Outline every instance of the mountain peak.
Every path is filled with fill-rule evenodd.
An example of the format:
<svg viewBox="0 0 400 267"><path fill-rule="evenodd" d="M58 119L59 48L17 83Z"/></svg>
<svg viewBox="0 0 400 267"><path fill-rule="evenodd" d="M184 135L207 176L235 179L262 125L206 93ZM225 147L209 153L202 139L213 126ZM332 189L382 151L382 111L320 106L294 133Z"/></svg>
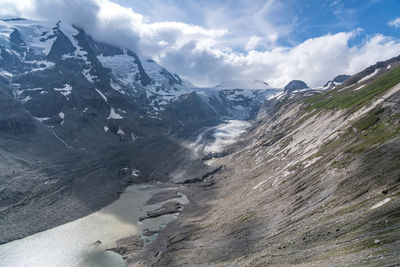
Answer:
<svg viewBox="0 0 400 267"><path fill-rule="evenodd" d="M323 87L323 89L331 89L342 83L351 77L351 76L343 74L335 77L334 79L327 82L325 84Z"/></svg>
<svg viewBox="0 0 400 267"><path fill-rule="evenodd" d="M288 92L290 93L297 90L300 90L309 88L307 84L304 81L300 80L291 80L284 88L284 92Z"/></svg>

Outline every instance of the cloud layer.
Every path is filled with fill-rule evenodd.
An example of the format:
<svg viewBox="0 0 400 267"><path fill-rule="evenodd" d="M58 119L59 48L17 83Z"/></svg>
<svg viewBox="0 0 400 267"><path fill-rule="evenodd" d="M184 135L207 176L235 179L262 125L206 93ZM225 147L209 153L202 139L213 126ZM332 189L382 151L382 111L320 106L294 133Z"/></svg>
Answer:
<svg viewBox="0 0 400 267"><path fill-rule="evenodd" d="M388 22L388 25L393 27L396 28L400 28L400 17L397 18L393 20Z"/></svg>
<svg viewBox="0 0 400 267"><path fill-rule="evenodd" d="M61 19L82 27L97 40L132 49L144 57L150 57L199 86L210 86L226 81L235 81L266 80L271 86L281 87L293 79L302 79L312 86L319 86L339 74L353 74L374 63L400 54L400 41L380 34L364 37L358 45L350 45L355 38L360 38L362 31L357 29L351 31L325 35L307 40L289 47L276 45L276 41L281 35L290 33L290 25L275 25L264 19L265 15L279 7L279 3L272 0L266 2L260 12L254 16L254 24L264 25L263 31L246 36L242 31L239 36L228 23L235 25L232 21L225 20L221 10L215 9L214 13L219 13L224 27L206 27L175 21L148 22L147 18L131 9L117 4L109 0L3 0L0 4L0 16L21 16L57 20ZM210 15L210 20L216 17ZM395 20L392 26L396 26Z"/></svg>

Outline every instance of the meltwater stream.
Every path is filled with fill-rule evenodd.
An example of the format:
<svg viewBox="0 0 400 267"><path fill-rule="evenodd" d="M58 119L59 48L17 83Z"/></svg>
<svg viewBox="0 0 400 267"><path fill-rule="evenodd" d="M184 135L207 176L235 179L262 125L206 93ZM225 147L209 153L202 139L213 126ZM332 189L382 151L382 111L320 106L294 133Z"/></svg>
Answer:
<svg viewBox="0 0 400 267"><path fill-rule="evenodd" d="M158 209L162 203L151 205L145 204L155 193L169 189L147 184L145 185L133 185L127 188L116 201L97 212L72 222L14 241L0 245L0 267L45 267L52 266L56 267L63 266L73 267L77 266L94 267L115 267L126 266L120 254L105 250L114 246L116 241L122 238L134 235L140 235L142 230L147 229L154 231L159 230L172 220L176 218L177 214L168 214L145 220L139 225L139 217L146 216L146 211ZM181 194L179 198L167 200L175 200L184 205L188 202L187 197Z"/></svg>

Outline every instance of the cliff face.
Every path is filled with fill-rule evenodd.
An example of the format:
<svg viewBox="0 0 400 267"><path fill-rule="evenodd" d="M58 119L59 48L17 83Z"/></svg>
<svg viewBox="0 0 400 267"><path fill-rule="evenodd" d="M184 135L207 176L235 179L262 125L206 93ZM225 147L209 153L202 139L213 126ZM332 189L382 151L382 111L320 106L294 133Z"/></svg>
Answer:
<svg viewBox="0 0 400 267"><path fill-rule="evenodd" d="M192 184L186 189L192 200L178 219L161 232L158 240L146 247L142 258L131 257L128 261L133 265L140 260L156 266L176 265L243 266L264 266L270 264L292 264L328 266L379 265L391 265L399 262L400 218L400 137L400 68L396 67L376 76L361 88L357 84L340 86L323 94L306 92L296 94L264 106L260 116L248 133L244 135L242 141L229 148L229 154L219 158L207 159L205 163L215 167L222 166L221 171L205 179L202 183Z"/></svg>

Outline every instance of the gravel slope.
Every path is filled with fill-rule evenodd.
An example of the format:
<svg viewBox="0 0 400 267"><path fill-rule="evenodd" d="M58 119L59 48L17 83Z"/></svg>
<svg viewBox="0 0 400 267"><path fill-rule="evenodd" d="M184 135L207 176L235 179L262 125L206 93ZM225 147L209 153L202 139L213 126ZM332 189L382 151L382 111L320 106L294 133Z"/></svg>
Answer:
<svg viewBox="0 0 400 267"><path fill-rule="evenodd" d="M187 185L185 194L192 200L177 220L169 224L156 241L144 249L140 257L136 256L128 259L129 266L255 266L276 265L327 266L394 266L400 262L400 147L399 128L400 93L397 85L363 106L358 106L351 109L337 109L307 110L303 93L264 107L259 118L243 137L242 141L227 149L232 153L219 158L214 158L204 162L214 167L223 166L220 171L201 182Z"/></svg>

